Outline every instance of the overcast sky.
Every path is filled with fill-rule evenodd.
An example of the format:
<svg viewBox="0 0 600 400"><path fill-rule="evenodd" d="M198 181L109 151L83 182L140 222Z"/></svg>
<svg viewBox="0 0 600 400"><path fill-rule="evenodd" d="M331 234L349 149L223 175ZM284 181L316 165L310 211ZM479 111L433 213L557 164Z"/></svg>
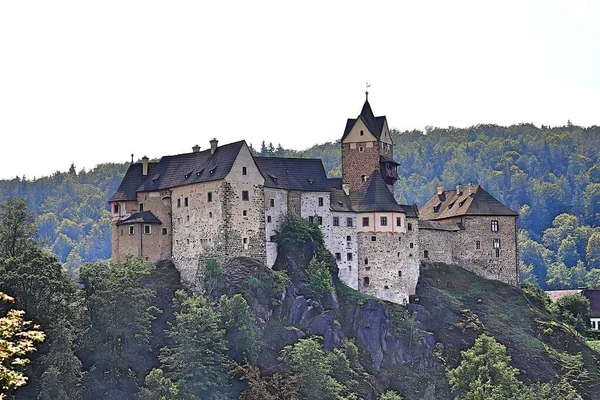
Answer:
<svg viewBox="0 0 600 400"><path fill-rule="evenodd" d="M403 130L436 126L468 127L479 123L564 125L567 120L583 126L600 125L600 0L515 1L247 1L42 1L0 1L0 178L41 176L68 169L71 163L88 170L103 162L121 162L147 155L152 158L190 151L195 143L206 149L212 136L223 143L244 139L258 147L263 139L288 148L301 149L340 138L347 118L355 118L363 104L366 81L370 82L370 101L376 115L387 115L390 126Z"/></svg>

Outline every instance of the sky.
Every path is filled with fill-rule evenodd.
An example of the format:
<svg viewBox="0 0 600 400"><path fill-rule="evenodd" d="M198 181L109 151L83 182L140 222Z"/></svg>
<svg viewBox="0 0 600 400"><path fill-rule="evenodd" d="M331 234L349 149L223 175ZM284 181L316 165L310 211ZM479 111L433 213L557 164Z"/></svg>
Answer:
<svg viewBox="0 0 600 400"><path fill-rule="evenodd" d="M89 170L99 163L129 161L131 154L153 158L190 151L195 143L206 149L213 136L222 144L243 139L258 148L263 140L287 148L304 149L317 144L340 139L347 118L356 118L363 104L366 81L371 85L369 99L376 115L386 115L391 128L406 130L453 126L466 127L482 123L507 125L524 122L554 126L565 125L568 120L583 126L600 125L600 0L494 1L260 1L129 1L34 0L0 2L0 179L24 175L29 179L67 170L71 164Z"/></svg>

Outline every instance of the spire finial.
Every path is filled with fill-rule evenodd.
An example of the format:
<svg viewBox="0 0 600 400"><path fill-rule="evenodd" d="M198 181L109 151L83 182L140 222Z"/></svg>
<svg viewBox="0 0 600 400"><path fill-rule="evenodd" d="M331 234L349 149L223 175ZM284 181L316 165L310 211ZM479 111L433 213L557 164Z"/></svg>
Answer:
<svg viewBox="0 0 600 400"><path fill-rule="evenodd" d="M368 94L369 94L368 90L371 85L367 82L366 83L366 89L365 93L366 97L366 101L368 101Z"/></svg>
<svg viewBox="0 0 600 400"><path fill-rule="evenodd" d="M134 164L134 154L131 154L131 164Z"/></svg>

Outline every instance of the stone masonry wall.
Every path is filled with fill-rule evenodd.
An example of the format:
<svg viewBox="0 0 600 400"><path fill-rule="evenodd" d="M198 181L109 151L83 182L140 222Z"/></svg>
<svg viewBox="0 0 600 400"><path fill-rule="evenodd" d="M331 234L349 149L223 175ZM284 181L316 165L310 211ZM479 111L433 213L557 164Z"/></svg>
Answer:
<svg viewBox="0 0 600 400"><path fill-rule="evenodd" d="M342 182L350 185L351 191L359 190L364 182L363 176L370 176L373 171L379 168L379 161L380 149L377 142L365 142L361 143L342 143ZM363 151L359 151L362 147Z"/></svg>
<svg viewBox="0 0 600 400"><path fill-rule="evenodd" d="M331 236L325 239L326 248L336 257L337 264L339 271L338 276L343 283L358 291L358 246L356 232L356 217L354 213L346 212L332 212L332 221L336 216L339 220L339 226L333 226L332 222ZM352 226L347 227L347 218L352 218Z"/></svg>
<svg viewBox="0 0 600 400"><path fill-rule="evenodd" d="M419 229L420 257L424 259L424 261L448 263L447 264L452 263L452 253L454 245L453 242L457 232L423 229ZM428 258L425 258L425 251L427 251Z"/></svg>
<svg viewBox="0 0 600 400"><path fill-rule="evenodd" d="M265 217L266 254L267 265L270 269L274 264L277 257L277 243L271 240L281 228L285 216L288 210L288 191L283 189L265 188L265 199L264 203ZM273 206L271 206L271 199L273 202Z"/></svg>

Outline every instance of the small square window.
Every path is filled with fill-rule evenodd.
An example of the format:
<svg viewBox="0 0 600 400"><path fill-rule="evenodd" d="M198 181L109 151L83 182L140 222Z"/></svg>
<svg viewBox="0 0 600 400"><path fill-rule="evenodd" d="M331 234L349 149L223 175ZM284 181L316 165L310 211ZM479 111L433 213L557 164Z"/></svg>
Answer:
<svg viewBox="0 0 600 400"><path fill-rule="evenodd" d="M242 175L247 175L247 167L243 166L245 167L242 167Z"/></svg>
<svg viewBox="0 0 600 400"><path fill-rule="evenodd" d="M346 239L348 243L351 242L351 236L348 235L346 238Z"/></svg>
<svg viewBox="0 0 600 400"><path fill-rule="evenodd" d="M323 206L324 205L324 201L323 197L319 197L318 200L318 204L319 206Z"/></svg>
<svg viewBox="0 0 600 400"><path fill-rule="evenodd" d="M364 227L368 227L369 225L369 217L363 217L362 220L362 226Z"/></svg>
<svg viewBox="0 0 600 400"><path fill-rule="evenodd" d="M371 236L371 241L376 241L377 239L377 237L375 236Z"/></svg>
<svg viewBox="0 0 600 400"><path fill-rule="evenodd" d="M249 192L247 191L242 191L242 200L245 201L249 201Z"/></svg>
<svg viewBox="0 0 600 400"><path fill-rule="evenodd" d="M167 235L168 233L168 232L167 228L162 228L162 235Z"/></svg>
<svg viewBox="0 0 600 400"><path fill-rule="evenodd" d="M383 226L387 226L387 218L386 216L382 216L381 218L380 216L380 225Z"/></svg>
<svg viewBox="0 0 600 400"><path fill-rule="evenodd" d="M353 227L353 218L351 217L347 217L346 222L346 226L349 227Z"/></svg>
<svg viewBox="0 0 600 400"><path fill-rule="evenodd" d="M144 225L144 234L151 234L151 226L149 225Z"/></svg>
<svg viewBox="0 0 600 400"><path fill-rule="evenodd" d="M267 223L271 223L272 221L272 217L271 216L267 216Z"/></svg>
<svg viewBox="0 0 600 400"><path fill-rule="evenodd" d="M247 244L248 242L248 238L243 238L243 244Z"/></svg>
<svg viewBox="0 0 600 400"><path fill-rule="evenodd" d="M187 207L189 206L189 201L188 197L185 197L184 200L184 206Z"/></svg>
<svg viewBox="0 0 600 400"><path fill-rule="evenodd" d="M276 241L276 237L277 236L274 235L270 236L270 240L271 242L275 242Z"/></svg>
<svg viewBox="0 0 600 400"><path fill-rule="evenodd" d="M414 244L412 243L410 243L409 246L411 249L414 248Z"/></svg>
<svg viewBox="0 0 600 400"><path fill-rule="evenodd" d="M352 261L353 259L353 254L351 253L347 253L347 261Z"/></svg>
<svg viewBox="0 0 600 400"><path fill-rule="evenodd" d="M212 202L213 200L213 194L212 192L208 192L207 195L207 200L208 202Z"/></svg>
<svg viewBox="0 0 600 400"><path fill-rule="evenodd" d="M133 235L135 231L134 227L135 226L131 225L129 227L129 235Z"/></svg>
<svg viewBox="0 0 600 400"><path fill-rule="evenodd" d="M336 262L337 261L341 261L341 253L335 253Z"/></svg>
<svg viewBox="0 0 600 400"><path fill-rule="evenodd" d="M247 210L243 210L243 216L247 216Z"/></svg>
<svg viewBox="0 0 600 400"><path fill-rule="evenodd" d="M481 242L479 241L475 241L475 249L480 249L481 247Z"/></svg>
<svg viewBox="0 0 600 400"><path fill-rule="evenodd" d="M339 217L333 217L333 226L337 227L338 225L339 227Z"/></svg>
<svg viewBox="0 0 600 400"><path fill-rule="evenodd" d="M270 201L270 207L274 207L275 205L275 199L271 198Z"/></svg>

